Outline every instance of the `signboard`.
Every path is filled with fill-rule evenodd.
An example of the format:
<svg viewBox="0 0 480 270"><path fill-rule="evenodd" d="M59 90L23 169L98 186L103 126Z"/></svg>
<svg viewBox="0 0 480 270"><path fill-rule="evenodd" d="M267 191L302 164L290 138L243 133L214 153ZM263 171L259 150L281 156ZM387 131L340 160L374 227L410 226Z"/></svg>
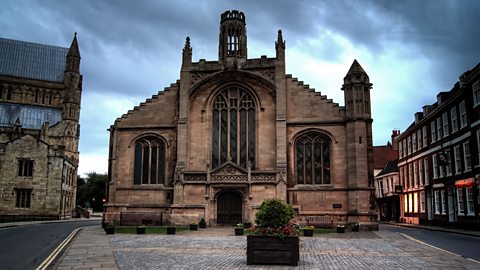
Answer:
<svg viewBox="0 0 480 270"><path fill-rule="evenodd" d="M333 208L335 209L340 208L342 208L342 204L333 204Z"/></svg>

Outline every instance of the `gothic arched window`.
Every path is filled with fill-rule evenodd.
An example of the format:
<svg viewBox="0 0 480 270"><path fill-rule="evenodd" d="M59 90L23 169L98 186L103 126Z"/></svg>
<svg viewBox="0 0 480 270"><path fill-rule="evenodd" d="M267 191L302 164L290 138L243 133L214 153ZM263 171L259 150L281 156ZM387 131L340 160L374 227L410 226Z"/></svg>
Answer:
<svg viewBox="0 0 480 270"><path fill-rule="evenodd" d="M236 86L230 86L218 93L213 102L212 123L212 168L218 167L229 160L245 169L250 161L251 168L255 168L255 103L252 96L245 90Z"/></svg>
<svg viewBox="0 0 480 270"><path fill-rule="evenodd" d="M135 146L134 171L134 185L149 184L164 184L165 174L165 154L166 150L165 143L161 139L151 136L144 137L136 141Z"/></svg>
<svg viewBox="0 0 480 270"><path fill-rule="evenodd" d="M309 132L299 137L295 143L295 153L297 184L330 184L331 180L330 167L330 152L331 140L326 136L320 133L314 132Z"/></svg>

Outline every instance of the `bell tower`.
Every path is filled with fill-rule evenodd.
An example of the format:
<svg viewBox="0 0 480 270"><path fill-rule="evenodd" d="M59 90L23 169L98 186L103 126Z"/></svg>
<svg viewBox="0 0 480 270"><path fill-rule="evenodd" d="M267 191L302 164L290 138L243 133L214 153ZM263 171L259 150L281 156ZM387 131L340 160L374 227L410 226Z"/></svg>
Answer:
<svg viewBox="0 0 480 270"><path fill-rule="evenodd" d="M242 59L247 60L247 45L246 28L245 17L244 13L236 10L226 11L221 15L219 39L219 60L224 62L230 59L236 59L234 60Z"/></svg>

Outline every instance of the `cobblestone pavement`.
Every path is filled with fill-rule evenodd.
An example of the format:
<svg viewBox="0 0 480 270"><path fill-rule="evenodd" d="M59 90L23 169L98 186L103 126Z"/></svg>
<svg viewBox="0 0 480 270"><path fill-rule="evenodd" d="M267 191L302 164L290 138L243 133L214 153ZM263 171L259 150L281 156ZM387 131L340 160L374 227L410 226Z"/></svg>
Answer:
<svg viewBox="0 0 480 270"><path fill-rule="evenodd" d="M407 239L401 235L390 232L366 232L339 234L329 234L324 236L309 238L301 237L300 259L298 267L286 266L246 266L246 236L233 236L233 228L209 228L194 232L188 232L178 235L117 235L109 236L110 243L114 250L115 258L120 269L254 269L401 269L480 269L480 264L415 242Z"/></svg>

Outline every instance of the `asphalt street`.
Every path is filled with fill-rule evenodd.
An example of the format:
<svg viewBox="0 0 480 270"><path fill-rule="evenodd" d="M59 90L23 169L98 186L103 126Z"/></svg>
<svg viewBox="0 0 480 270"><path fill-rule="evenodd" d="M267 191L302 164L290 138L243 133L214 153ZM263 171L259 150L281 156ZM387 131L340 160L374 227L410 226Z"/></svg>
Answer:
<svg viewBox="0 0 480 270"><path fill-rule="evenodd" d="M100 224L100 220L86 220L88 221L64 222L58 223L36 224L5 228L0 229L0 253L1 269L7 269L11 270L22 269L34 269L42 263L51 253L75 228Z"/></svg>
<svg viewBox="0 0 480 270"><path fill-rule="evenodd" d="M419 240L428 244L459 255L463 257L480 261L480 238L451 233L414 228L397 226L386 224L380 224L380 230L390 231L405 234L417 240Z"/></svg>

